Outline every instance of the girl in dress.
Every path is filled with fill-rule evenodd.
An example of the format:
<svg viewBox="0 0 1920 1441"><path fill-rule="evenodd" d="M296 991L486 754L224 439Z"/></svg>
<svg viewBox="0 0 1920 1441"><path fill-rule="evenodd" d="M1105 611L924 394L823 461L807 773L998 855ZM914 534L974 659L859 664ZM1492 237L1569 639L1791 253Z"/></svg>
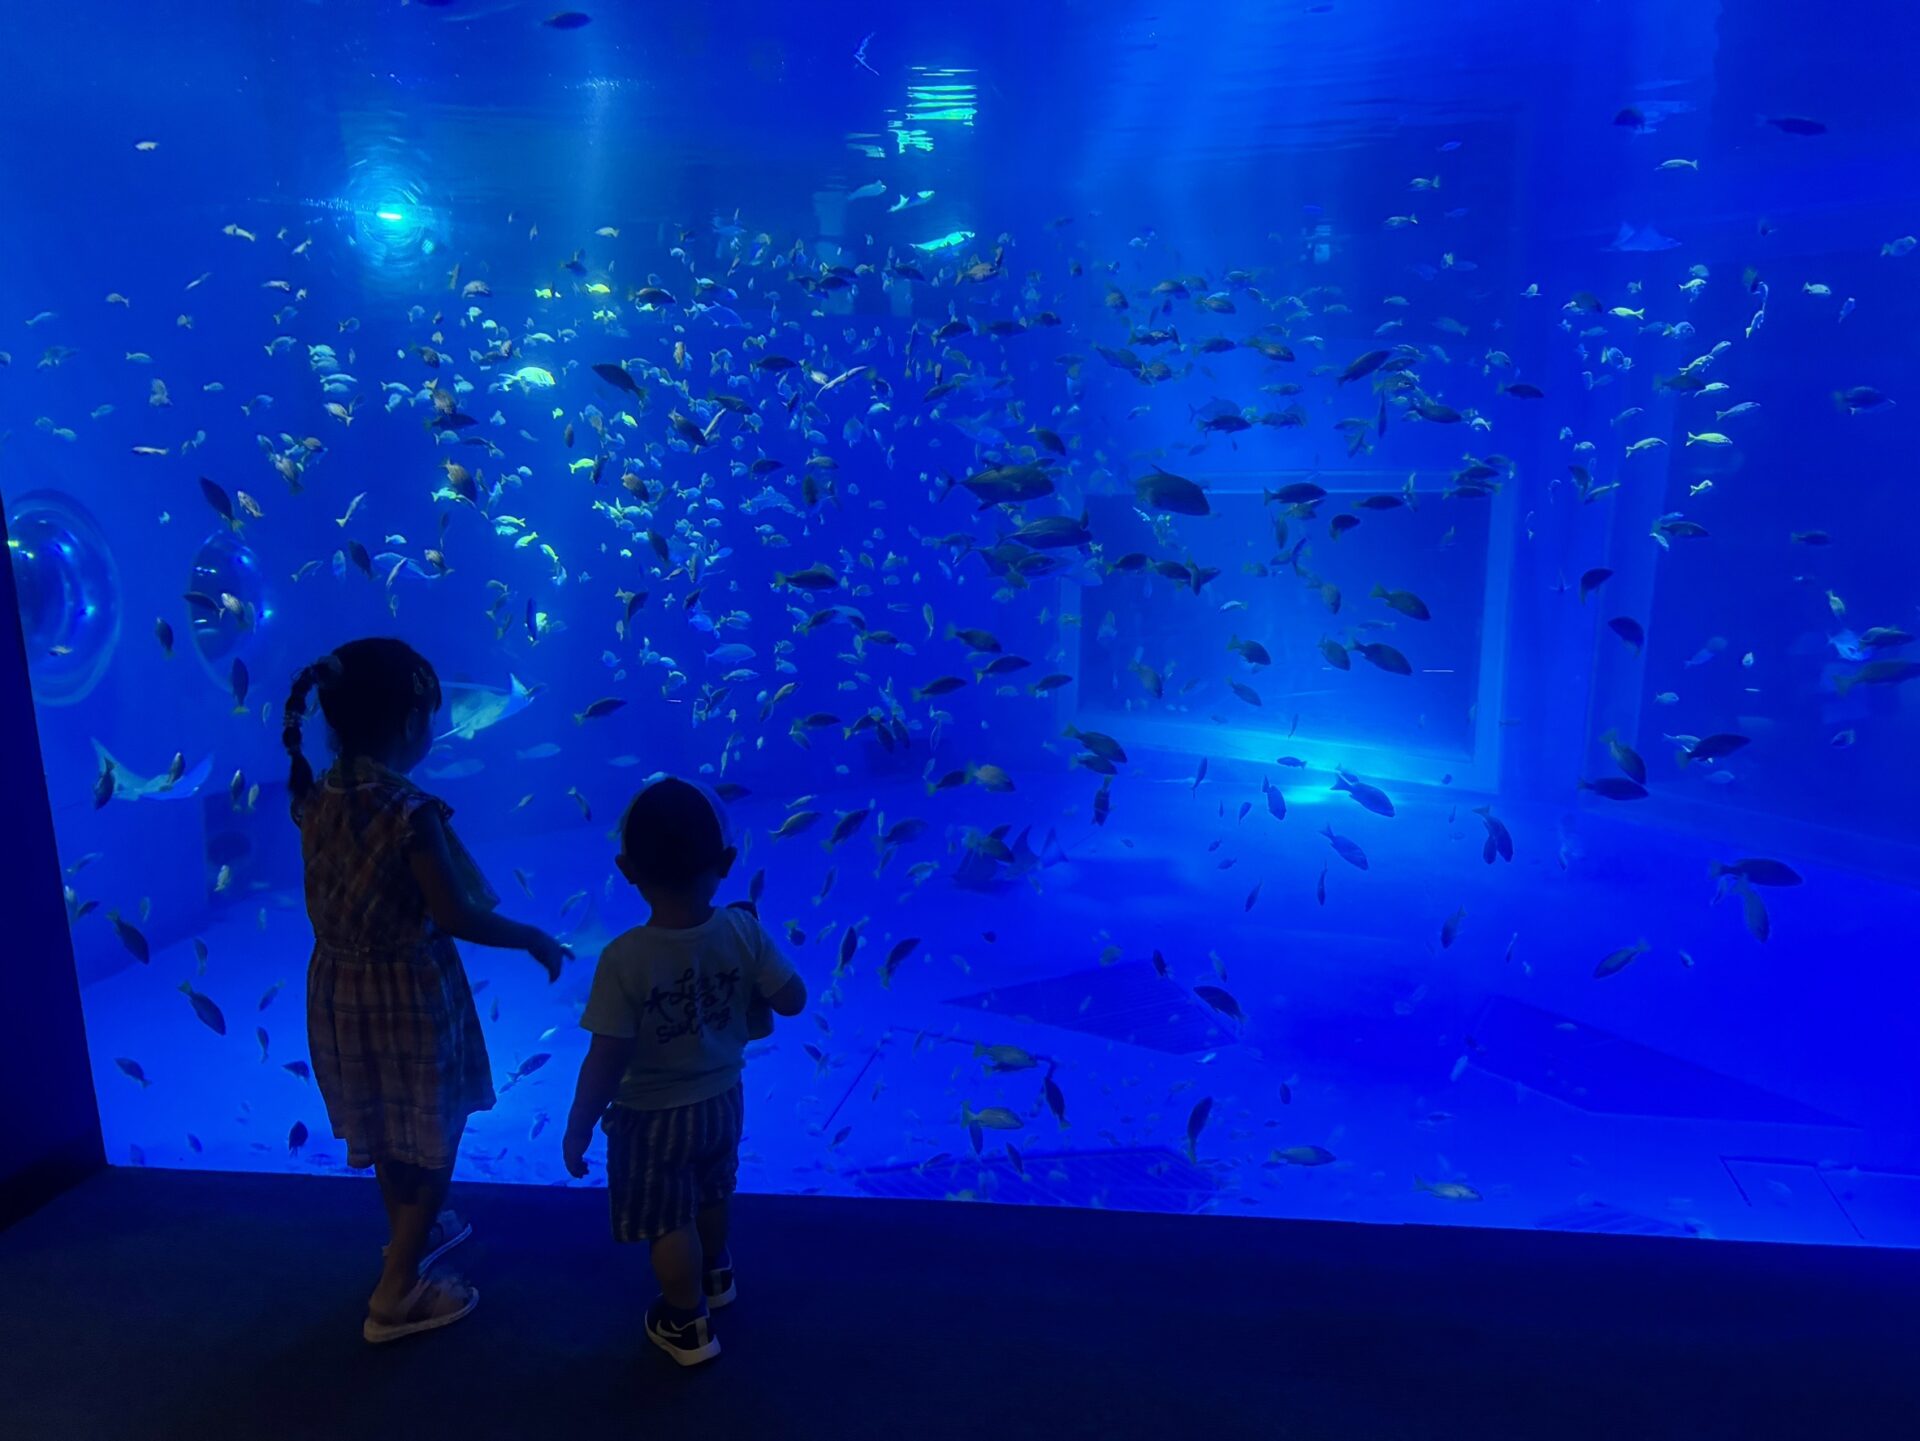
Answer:
<svg viewBox="0 0 1920 1441"><path fill-rule="evenodd" d="M494 913L498 899L450 827L451 808L406 779L429 750L442 691L432 665L399 639L370 638L345 644L297 674L284 713L283 742L291 758L290 808L301 833L306 904L316 937L308 974L307 1007L311 1067L335 1135L346 1142L350 1166L375 1168L391 1228L382 1274L370 1300L362 1335L381 1343L458 1322L478 1304L475 1288L425 1274L433 1261L471 1234L471 1225L442 1208L467 1117L495 1105L489 1060L472 995L454 940L528 952L555 980L568 951L545 932ZM302 725L315 695L332 737L335 764L317 779L302 750Z"/></svg>

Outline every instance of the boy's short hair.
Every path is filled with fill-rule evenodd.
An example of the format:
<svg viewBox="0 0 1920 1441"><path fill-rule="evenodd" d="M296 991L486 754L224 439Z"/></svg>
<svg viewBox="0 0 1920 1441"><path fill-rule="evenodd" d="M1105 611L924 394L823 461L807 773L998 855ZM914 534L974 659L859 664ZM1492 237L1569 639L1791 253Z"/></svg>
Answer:
<svg viewBox="0 0 1920 1441"><path fill-rule="evenodd" d="M685 889L720 866L731 844L724 806L707 787L666 775L647 784L630 802L621 826L622 854L635 883Z"/></svg>

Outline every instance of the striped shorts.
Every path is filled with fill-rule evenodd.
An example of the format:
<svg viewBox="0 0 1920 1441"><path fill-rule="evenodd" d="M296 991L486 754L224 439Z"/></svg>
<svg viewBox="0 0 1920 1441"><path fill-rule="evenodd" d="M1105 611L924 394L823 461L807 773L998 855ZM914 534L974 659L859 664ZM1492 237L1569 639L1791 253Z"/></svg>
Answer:
<svg viewBox="0 0 1920 1441"><path fill-rule="evenodd" d="M609 1107L601 1125L608 1138L607 1167L612 1229L616 1242L649 1242L694 1222L699 1210L727 1199L735 1192L743 1114L743 1088L738 1084L727 1093L691 1105L659 1110L641 1110L616 1104Z"/></svg>

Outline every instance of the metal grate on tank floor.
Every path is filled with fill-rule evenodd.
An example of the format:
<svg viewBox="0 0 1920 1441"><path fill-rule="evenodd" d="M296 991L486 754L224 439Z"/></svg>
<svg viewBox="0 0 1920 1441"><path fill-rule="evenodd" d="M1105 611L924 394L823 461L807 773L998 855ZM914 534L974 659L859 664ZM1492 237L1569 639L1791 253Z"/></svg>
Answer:
<svg viewBox="0 0 1920 1441"><path fill-rule="evenodd" d="M1193 1213L1203 1209L1217 1189L1212 1177L1177 1152L1163 1148L1124 1148L1108 1150L1064 1150L1023 1154L1019 1170L1002 1145L975 1157L969 1152L928 1163L879 1166L848 1172L845 1176L864 1194L887 1199L944 1200L963 1192L1001 1203Z"/></svg>
<svg viewBox="0 0 1920 1441"><path fill-rule="evenodd" d="M1178 1055L1199 1053L1235 1039L1208 1008L1180 986L1160 976L1149 962L1132 960L950 998L945 1004L1028 1020Z"/></svg>
<svg viewBox="0 0 1920 1441"><path fill-rule="evenodd" d="M1689 1237L1700 1234L1695 1228L1634 1212L1604 1202L1592 1202L1538 1219L1533 1224L1535 1229L1563 1232Z"/></svg>
<svg viewBox="0 0 1920 1441"><path fill-rule="evenodd" d="M1473 1026L1480 1045L1472 1060L1478 1070L1521 1084L1584 1111L1604 1114L1848 1128L1852 1123L1794 1099L1680 1057L1507 997L1494 997Z"/></svg>

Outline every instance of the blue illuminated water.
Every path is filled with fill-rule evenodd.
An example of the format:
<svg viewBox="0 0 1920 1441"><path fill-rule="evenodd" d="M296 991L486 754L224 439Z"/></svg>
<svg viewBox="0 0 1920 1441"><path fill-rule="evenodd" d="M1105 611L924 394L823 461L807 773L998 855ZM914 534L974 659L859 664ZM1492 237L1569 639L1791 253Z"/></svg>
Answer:
<svg viewBox="0 0 1920 1441"><path fill-rule="evenodd" d="M1919 684L1854 679L1915 646L1858 647L1873 627L1920 631L1911 497L1920 221L1903 161L1920 137L1897 67L1920 23L1894 6L1859 6L1810 33L1776 5L1450 6L1001 7L866 19L736 4L552 30L531 3L344 9L72 5L20 17L3 66L0 465L102 1116L116 1163L341 1170L304 1058L305 921L276 714L292 671L354 634L403 634L455 685L532 688L532 702L421 767L514 914L562 933L583 956L552 988L523 956L468 951L501 1099L469 1129L463 1175L554 1185L592 954L641 910L612 869L614 819L644 775L672 769L739 783L744 858L816 1001L752 1053L742 1183L761 1190L1903 1245L1920 1244L1915 997ZM948 479L1052 456L1053 497L985 508ZM1097 546L989 552L1024 521L1084 515ZM1464 418L1418 419L1388 368L1341 383L1355 357L1398 346L1424 397ZM1205 488L1206 517L1143 506L1134 485L1157 465ZM667 422L724 389L748 402L695 454ZM874 813L847 841L770 834L798 809ZM1720 889L1709 868L1753 856L1790 864L1801 885ZM1611 802L1578 784L1623 779L1608 733L1645 759L1647 798ZM190 776L96 806L97 741L137 779ZM1103 791L1068 727L1113 736L1129 756ZM477 420L464 447L428 429L436 380ZM1393 646L1413 673L1332 664L1323 642ZM446 494L449 459L504 489L481 510ZM961 1115L989 1104L1024 1118L975 1148ZM1390 819L1331 788L1341 767L1390 796ZM657 367L645 409L592 372ZM772 583L816 563L846 582L823 596ZM872 708L899 720L905 747L848 728ZM1679 763L1691 739L1746 736L1726 758ZM1012 791L940 781L986 763L1006 770ZM1487 858L1481 807L1511 831L1513 859ZM208 509L200 476L236 498L237 532ZM817 379L749 369L762 353L802 359ZM222 1008L224 1035L196 1018L183 979ZM877 836L910 817L927 828L890 855ZM1266 494L1309 483L1328 493L1303 511ZM1002 649L972 654L948 627L989 630ZM1389 606L1373 588L1416 593L1431 620ZM85 42L84 72L31 64ZM135 961L108 912L150 943Z"/></svg>

